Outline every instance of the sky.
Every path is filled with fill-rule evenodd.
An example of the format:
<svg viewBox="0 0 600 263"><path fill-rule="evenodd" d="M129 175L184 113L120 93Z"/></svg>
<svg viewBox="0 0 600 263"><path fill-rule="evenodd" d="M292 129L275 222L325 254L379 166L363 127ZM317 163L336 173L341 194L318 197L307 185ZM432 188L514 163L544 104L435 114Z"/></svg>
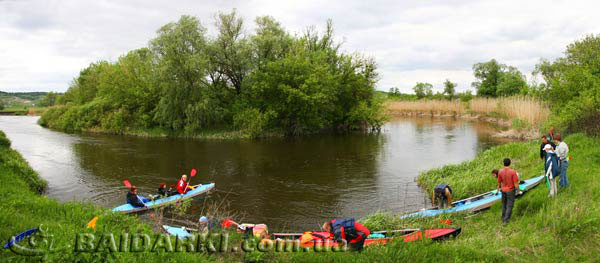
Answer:
<svg viewBox="0 0 600 263"><path fill-rule="evenodd" d="M357 52L374 58L378 65L380 76L376 89L387 91L392 87L398 87L402 92L409 93L417 82L428 82L434 84L434 91L441 91L444 80L449 79L458 84L457 91L471 90L473 64L494 58L504 64L515 66L529 77L536 64L542 59L552 60L563 55L566 45L587 35L600 33L600 1L509 1L427 0L405 1L384 0L364 1L357 0L335 1L243 1L154 1L134 0L56 1L0 0L0 90L13 92L40 91L64 92L81 69L98 60L114 60L131 50L146 46L162 25L176 20L182 15L195 15L214 35L214 16L219 12L230 12L234 7L246 22L245 33L254 33L254 17L270 14L292 33L300 34L308 27L324 28L327 19L332 19L337 40L343 41L342 49L349 53Z"/></svg>

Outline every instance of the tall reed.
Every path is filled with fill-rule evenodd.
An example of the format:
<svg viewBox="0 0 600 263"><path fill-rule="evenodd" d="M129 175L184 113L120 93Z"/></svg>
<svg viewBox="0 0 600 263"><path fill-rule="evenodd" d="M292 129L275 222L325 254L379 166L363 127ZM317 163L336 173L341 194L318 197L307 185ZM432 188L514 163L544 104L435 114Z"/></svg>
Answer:
<svg viewBox="0 0 600 263"><path fill-rule="evenodd" d="M514 119L517 118L526 122L532 125L536 125L540 124L548 118L549 110L547 106L539 100L528 97L516 96L514 97L496 98L492 99L486 98L475 98L470 103L470 111L474 113L480 113L485 114L496 113L502 115L504 115L510 119Z"/></svg>
<svg viewBox="0 0 600 263"><path fill-rule="evenodd" d="M423 112L446 113L453 113L460 114L465 113L465 107L460 101L456 100L452 101L444 100L419 100L415 101L397 101L388 103L387 108L389 111L406 112Z"/></svg>

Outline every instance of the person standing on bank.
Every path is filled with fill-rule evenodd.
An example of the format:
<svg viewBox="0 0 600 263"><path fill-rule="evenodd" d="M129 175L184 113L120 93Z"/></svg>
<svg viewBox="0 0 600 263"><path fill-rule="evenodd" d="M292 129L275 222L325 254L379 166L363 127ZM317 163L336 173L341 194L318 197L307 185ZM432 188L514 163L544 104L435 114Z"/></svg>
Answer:
<svg viewBox="0 0 600 263"><path fill-rule="evenodd" d="M549 196L554 197L557 193L556 179L559 175L559 166L558 157L549 143L544 148L546 154L545 171L546 171L545 175L550 184L550 191Z"/></svg>
<svg viewBox="0 0 600 263"><path fill-rule="evenodd" d="M559 166L559 180L560 188L565 188L568 186L567 169L569 165L568 155L569 151L568 145L563 141L561 134L555 134L555 140L558 144L555 149L556 154L559 160L558 162Z"/></svg>
<svg viewBox="0 0 600 263"><path fill-rule="evenodd" d="M546 159L546 152L544 149L544 148L546 144L550 144L553 148L554 149L556 149L556 145L550 140L549 140L547 136L545 136L545 135L541 137L540 155L540 158L545 161Z"/></svg>
<svg viewBox="0 0 600 263"><path fill-rule="evenodd" d="M503 162L504 166L505 167L498 172L498 192L502 192L502 220L503 224L507 224L509 222L512 212L516 195L515 190L519 194L523 194L519 189L519 180L516 171L510 168L511 162L510 158L505 158Z"/></svg>

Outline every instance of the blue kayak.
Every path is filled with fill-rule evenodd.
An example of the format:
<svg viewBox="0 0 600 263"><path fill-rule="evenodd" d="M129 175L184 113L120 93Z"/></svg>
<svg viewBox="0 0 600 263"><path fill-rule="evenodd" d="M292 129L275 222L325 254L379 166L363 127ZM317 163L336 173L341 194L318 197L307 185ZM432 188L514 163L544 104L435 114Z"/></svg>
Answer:
<svg viewBox="0 0 600 263"><path fill-rule="evenodd" d="M182 227L176 227L165 225L163 225L163 227L169 234L177 237L181 239L187 238L191 236L192 236L188 231L188 230Z"/></svg>
<svg viewBox="0 0 600 263"><path fill-rule="evenodd" d="M452 207L448 209L442 210L436 208L434 209L429 209L408 214L401 217L403 219L414 217L428 217L461 212L474 212L491 207L491 205L501 200L501 193L500 195L496 189L476 196L461 200L452 203ZM520 184L520 191L527 191L538 185L544 178L544 176L537 177L526 180Z"/></svg>
<svg viewBox="0 0 600 263"><path fill-rule="evenodd" d="M194 190L189 190L185 195L179 195L179 194L152 201L147 198L142 198L142 200L146 206L144 207L135 207L130 204L126 204L116 207L112 209L113 212L130 213L142 211L174 203L180 200L188 199L207 192L216 186L213 182L209 184L203 184L194 186Z"/></svg>

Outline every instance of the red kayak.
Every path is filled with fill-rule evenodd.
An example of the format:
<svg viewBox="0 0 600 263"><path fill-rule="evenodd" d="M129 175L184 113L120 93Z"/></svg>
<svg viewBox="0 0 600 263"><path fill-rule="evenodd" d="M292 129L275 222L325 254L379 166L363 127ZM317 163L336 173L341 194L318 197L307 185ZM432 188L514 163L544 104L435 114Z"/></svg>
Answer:
<svg viewBox="0 0 600 263"><path fill-rule="evenodd" d="M396 240L402 240L406 243L425 239L429 239L437 241L447 239L451 237L455 237L461 233L461 227L456 228L432 229L423 231L416 229L408 229L388 231L381 231L373 232L365 241L364 246L379 245L383 245ZM271 234L271 237L275 239L285 239L290 240L299 239L301 247L313 247L317 246L322 247L336 247L340 244L333 241L329 232L306 232L304 233L277 233Z"/></svg>

